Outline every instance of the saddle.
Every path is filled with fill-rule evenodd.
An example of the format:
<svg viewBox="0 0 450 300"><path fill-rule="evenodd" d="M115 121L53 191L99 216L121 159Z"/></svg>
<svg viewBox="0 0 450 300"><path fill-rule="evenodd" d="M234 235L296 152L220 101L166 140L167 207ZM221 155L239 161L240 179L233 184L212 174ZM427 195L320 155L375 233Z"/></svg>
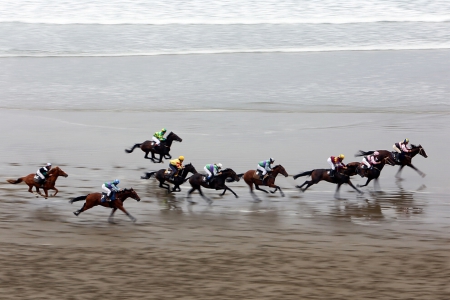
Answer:
<svg viewBox="0 0 450 300"><path fill-rule="evenodd" d="M258 180L260 180L261 174L262 173L258 170L257 169L253 176L253 179ZM264 184L264 182L267 178L269 176L269 172L267 172L262 181L263 181Z"/></svg>

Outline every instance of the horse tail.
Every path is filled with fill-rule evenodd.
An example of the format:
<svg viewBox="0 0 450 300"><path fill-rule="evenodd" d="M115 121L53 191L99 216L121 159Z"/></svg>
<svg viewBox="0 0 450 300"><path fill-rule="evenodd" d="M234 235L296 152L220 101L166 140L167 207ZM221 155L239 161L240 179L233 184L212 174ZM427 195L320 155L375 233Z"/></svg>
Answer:
<svg viewBox="0 0 450 300"><path fill-rule="evenodd" d="M241 174L237 174L236 176L241 179L242 177L243 175L244 177L244 173L239 173Z"/></svg>
<svg viewBox="0 0 450 300"><path fill-rule="evenodd" d="M312 171L307 171L293 176L294 180L298 178L299 177L306 176L310 176L314 170L310 170Z"/></svg>
<svg viewBox="0 0 450 300"><path fill-rule="evenodd" d="M355 155L355 157L362 156L370 155L374 153L376 151L370 151L364 152L366 151L359 150Z"/></svg>
<svg viewBox="0 0 450 300"><path fill-rule="evenodd" d="M70 204L74 203L72 202L82 201L80 200L85 200L89 195L89 194L85 196L80 196L72 199L70 200L69 201Z"/></svg>
<svg viewBox="0 0 450 300"><path fill-rule="evenodd" d="M157 173L157 171L153 171L155 172L147 172L146 171L145 176L141 176L141 179L149 179Z"/></svg>
<svg viewBox="0 0 450 300"><path fill-rule="evenodd" d="M141 146L143 144L141 143L137 143L139 144L135 144L132 148L128 150L129 149L125 149L125 152L128 153L132 153L134 149Z"/></svg>
<svg viewBox="0 0 450 300"><path fill-rule="evenodd" d="M19 178L16 180L8 179L7 182L13 184L17 184L22 182L23 180L23 178Z"/></svg>

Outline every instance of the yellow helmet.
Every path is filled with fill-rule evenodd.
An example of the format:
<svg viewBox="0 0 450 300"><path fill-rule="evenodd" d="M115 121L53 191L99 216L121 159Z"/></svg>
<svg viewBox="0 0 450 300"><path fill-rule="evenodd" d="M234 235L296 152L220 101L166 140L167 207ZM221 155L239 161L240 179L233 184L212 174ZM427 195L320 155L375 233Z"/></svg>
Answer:
<svg viewBox="0 0 450 300"><path fill-rule="evenodd" d="M340 154L339 157L342 161L345 157L343 154Z"/></svg>
<svg viewBox="0 0 450 300"><path fill-rule="evenodd" d="M181 161L184 161L184 156L179 156L179 158L177 158Z"/></svg>

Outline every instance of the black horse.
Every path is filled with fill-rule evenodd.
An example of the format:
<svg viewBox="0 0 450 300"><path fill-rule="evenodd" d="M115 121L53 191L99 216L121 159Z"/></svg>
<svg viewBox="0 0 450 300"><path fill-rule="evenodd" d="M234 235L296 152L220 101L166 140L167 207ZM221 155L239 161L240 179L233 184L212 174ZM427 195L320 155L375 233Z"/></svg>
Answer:
<svg viewBox="0 0 450 300"><path fill-rule="evenodd" d="M173 141L182 142L182 139L174 133L170 132L167 137L166 140L161 142L160 146L156 146L153 141L148 140L142 143L136 144L130 149L125 149L125 153L132 153L135 148L140 147L145 154L144 158L149 159L156 163L161 163L163 162L162 158L170 159L173 157L169 153ZM154 161L156 160L155 153L160 155L159 161ZM147 156L151 151L151 158Z"/></svg>
<svg viewBox="0 0 450 300"><path fill-rule="evenodd" d="M350 176L356 175L356 170L359 164L358 162L353 162L346 165L346 169L342 169L341 173L335 172L334 176L330 178L330 169L315 169L311 171L304 172L293 176L294 180L302 176L311 176L311 181L306 181L301 185L295 186L303 192L307 189L312 185L316 184L321 181L324 180L331 183L337 184L337 188L334 197L339 200L339 192L341 185L345 183L349 185L354 189L360 194L364 193L353 185L350 179ZM301 188L306 185L304 189Z"/></svg>
<svg viewBox="0 0 450 300"><path fill-rule="evenodd" d="M190 199L192 193L197 189L204 200L205 199L210 205L213 201L204 195L201 189L202 186L207 189L224 190L224 192L220 195L224 195L227 190L228 190L234 194L236 198L239 198L237 194L227 186L226 187L225 182L231 182L240 180L240 176L238 176L232 169L229 168L222 170L220 175L216 175L209 183L205 181L205 175L198 173L193 175L189 178L189 182L192 187L187 196L189 203L196 203Z"/></svg>
<svg viewBox="0 0 450 300"><path fill-rule="evenodd" d="M391 153L387 153L384 151L381 152L380 151L378 157L381 162L378 164L373 166L373 168L369 169L361 169L361 167L358 167L357 172L361 177L367 177L367 182L363 185L358 185L358 187L363 187L367 186L370 182L371 180L375 179L374 186L375 188L377 184L379 187L378 180L382 170L386 164L386 163L390 165L395 165L395 162L393 161ZM374 153L376 151L370 151L366 152L361 150L354 156L364 156L369 155Z"/></svg>
<svg viewBox="0 0 450 300"><path fill-rule="evenodd" d="M169 180L167 175L165 175L166 169L162 169L158 171L150 172L145 173L145 176L141 176L141 179L148 179L154 176L160 182L159 187L167 189L168 193L181 191L179 186L188 180L186 178L189 172L190 173L194 174L198 173L193 165L190 163L185 165L183 169L179 171L179 174L173 180ZM166 181L173 184L174 186L172 190L170 190L170 185L164 183Z"/></svg>

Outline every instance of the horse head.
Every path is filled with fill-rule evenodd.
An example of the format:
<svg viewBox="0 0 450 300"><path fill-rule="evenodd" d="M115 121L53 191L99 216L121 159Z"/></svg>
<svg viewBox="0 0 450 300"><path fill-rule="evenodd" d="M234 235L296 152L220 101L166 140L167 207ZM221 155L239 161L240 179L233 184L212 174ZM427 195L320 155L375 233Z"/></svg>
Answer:
<svg viewBox="0 0 450 300"><path fill-rule="evenodd" d="M56 167L51 169L49 172L49 174L56 176L59 176L68 177L68 174L63 171L62 169L57 166Z"/></svg>
<svg viewBox="0 0 450 300"><path fill-rule="evenodd" d="M121 193L124 197L124 199L130 197L134 199L139 202L141 200L139 196L137 195L136 191L132 188L129 189L125 188L121 191L117 193Z"/></svg>
<svg viewBox="0 0 450 300"><path fill-rule="evenodd" d="M416 150L417 148L418 152L417 153L426 158L428 157L425 151L421 145L420 144L417 146L416 146L412 144L411 143L412 150Z"/></svg>
<svg viewBox="0 0 450 300"><path fill-rule="evenodd" d="M172 132L170 132L169 135L168 135L166 140L171 143L172 143L172 141L182 142L182 140L179 136Z"/></svg>
<svg viewBox="0 0 450 300"><path fill-rule="evenodd" d="M221 172L225 179L226 178L231 178L226 180L227 182L240 181L240 177L231 169L229 168L227 168L221 171Z"/></svg>
<svg viewBox="0 0 450 300"><path fill-rule="evenodd" d="M273 175L275 178L278 174L279 173L285 176L286 177L288 177L288 173L286 171L283 166L280 165L276 165L276 166L272 168Z"/></svg>

